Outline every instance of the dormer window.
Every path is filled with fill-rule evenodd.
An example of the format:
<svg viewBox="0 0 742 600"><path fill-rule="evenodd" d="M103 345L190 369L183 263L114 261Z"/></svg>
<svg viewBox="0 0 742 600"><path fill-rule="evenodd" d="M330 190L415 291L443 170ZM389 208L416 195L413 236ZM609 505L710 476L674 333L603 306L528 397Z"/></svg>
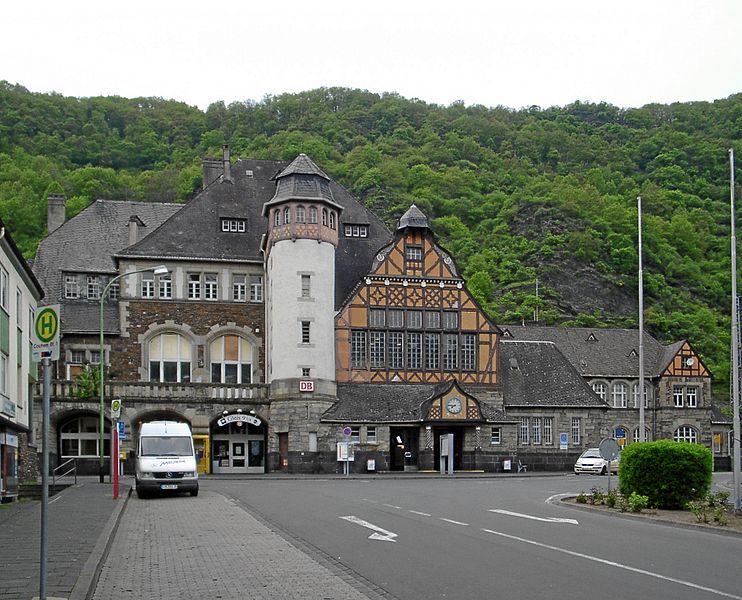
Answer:
<svg viewBox="0 0 742 600"><path fill-rule="evenodd" d="M344 231L345 237L362 237L364 238L368 236L368 225L356 225L346 224L344 227Z"/></svg>
<svg viewBox="0 0 742 600"><path fill-rule="evenodd" d="M240 233L244 233L246 230L246 220L239 218L221 218L221 232Z"/></svg>
<svg viewBox="0 0 742 600"><path fill-rule="evenodd" d="M422 247L418 246L406 246L406 257L407 261L418 262L422 261Z"/></svg>

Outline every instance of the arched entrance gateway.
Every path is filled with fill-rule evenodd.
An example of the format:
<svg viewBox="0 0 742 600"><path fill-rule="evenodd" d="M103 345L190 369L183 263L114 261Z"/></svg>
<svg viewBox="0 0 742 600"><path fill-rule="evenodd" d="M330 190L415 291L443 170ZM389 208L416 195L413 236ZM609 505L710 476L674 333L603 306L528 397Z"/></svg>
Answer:
<svg viewBox="0 0 742 600"><path fill-rule="evenodd" d="M247 413L238 408L234 413L226 411L214 419L210 426L211 448L211 473L265 473L266 433L267 429L265 424L252 410Z"/></svg>

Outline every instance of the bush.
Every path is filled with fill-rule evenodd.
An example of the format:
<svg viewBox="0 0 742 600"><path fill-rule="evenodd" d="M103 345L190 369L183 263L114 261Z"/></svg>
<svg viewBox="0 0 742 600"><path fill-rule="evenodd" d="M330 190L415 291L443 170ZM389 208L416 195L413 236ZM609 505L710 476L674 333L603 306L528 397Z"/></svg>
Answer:
<svg viewBox="0 0 742 600"><path fill-rule="evenodd" d="M688 502L702 498L708 493L712 479L712 454L707 447L695 444L661 440L661 441L631 444L622 451L619 473L619 485L622 495L628 498L634 493L648 497L648 505L660 508L677 509L686 506Z"/></svg>
<svg viewBox="0 0 742 600"><path fill-rule="evenodd" d="M630 497L628 498L628 502L631 512L635 512L639 513L648 506L648 497L632 492Z"/></svg>

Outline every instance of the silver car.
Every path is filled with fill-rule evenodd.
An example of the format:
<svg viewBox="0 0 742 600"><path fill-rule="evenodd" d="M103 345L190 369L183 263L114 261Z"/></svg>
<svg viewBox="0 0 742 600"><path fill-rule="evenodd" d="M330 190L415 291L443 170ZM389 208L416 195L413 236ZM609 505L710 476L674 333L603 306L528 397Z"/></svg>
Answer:
<svg viewBox="0 0 742 600"><path fill-rule="evenodd" d="M600 454L599 448L589 448L581 454L574 466L574 472L577 474L585 473L605 475L608 471L608 461L602 458ZM612 473L617 473L618 471L620 454L615 460L611 461L610 468Z"/></svg>

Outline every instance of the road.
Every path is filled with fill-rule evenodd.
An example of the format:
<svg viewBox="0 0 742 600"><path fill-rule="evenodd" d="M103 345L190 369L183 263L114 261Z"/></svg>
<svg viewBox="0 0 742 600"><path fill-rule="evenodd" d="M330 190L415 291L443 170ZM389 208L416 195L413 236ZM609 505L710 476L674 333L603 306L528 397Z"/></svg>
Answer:
<svg viewBox="0 0 742 600"><path fill-rule="evenodd" d="M607 478L569 475L547 477L392 479L202 480L202 489L217 492L231 498L312 553L335 560L398 599L507 597L536 598L546 594L575 600L608 597L697 600L725 598L742 599L738 570L742 547L742 538L582 511L547 500L559 495L589 491L593 485L606 486Z"/></svg>

